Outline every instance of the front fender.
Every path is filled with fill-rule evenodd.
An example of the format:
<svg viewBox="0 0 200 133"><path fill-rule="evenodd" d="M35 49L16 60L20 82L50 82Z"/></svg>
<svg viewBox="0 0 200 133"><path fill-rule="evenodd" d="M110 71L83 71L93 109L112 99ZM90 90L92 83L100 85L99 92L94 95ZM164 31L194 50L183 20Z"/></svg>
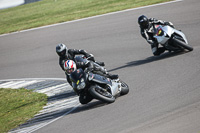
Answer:
<svg viewBox="0 0 200 133"><path fill-rule="evenodd" d="M187 45L188 43L188 42L184 33L178 30L174 29L174 33L180 35L184 40Z"/></svg>

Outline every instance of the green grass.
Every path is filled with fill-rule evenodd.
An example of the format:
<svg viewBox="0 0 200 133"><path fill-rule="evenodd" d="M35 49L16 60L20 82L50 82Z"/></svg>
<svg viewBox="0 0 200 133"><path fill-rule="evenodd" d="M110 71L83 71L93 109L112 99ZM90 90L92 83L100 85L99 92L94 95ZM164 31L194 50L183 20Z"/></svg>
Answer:
<svg viewBox="0 0 200 133"><path fill-rule="evenodd" d="M127 9L159 3L167 1L173 1L171 0L42 0L42 1L24 5L12 8L0 10L0 34L8 33L27 29L46 25L63 22L78 19L97 15Z"/></svg>
<svg viewBox="0 0 200 133"><path fill-rule="evenodd" d="M23 89L4 89L0 88L0 133L6 132L16 127L21 124L25 123L28 119L32 118L35 114L37 114L39 110L42 110L42 108L47 102L47 96L44 94L33 92L31 90Z"/></svg>

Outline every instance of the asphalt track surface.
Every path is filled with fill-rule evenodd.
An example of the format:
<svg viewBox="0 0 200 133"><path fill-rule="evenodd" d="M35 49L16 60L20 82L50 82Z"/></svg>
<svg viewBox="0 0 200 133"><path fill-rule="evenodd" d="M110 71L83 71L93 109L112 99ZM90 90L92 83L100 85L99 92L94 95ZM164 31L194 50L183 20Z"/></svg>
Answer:
<svg viewBox="0 0 200 133"><path fill-rule="evenodd" d="M69 48L84 49L95 55L96 60L105 62L107 70L113 73L119 74L120 78L124 80L129 85L130 91L128 95L118 98L114 104L107 104L94 100L87 105L79 106L71 113L34 132L43 133L67 132L70 133L106 133L110 132L125 133L155 133L159 132L166 133L195 133L200 132L200 59L200 40L199 36L200 30L200 0L184 0L178 2L156 6L153 6L135 10L108 15L86 20L69 23L41 29L6 35L0 37L0 79L37 78L65 78L64 74L58 66L58 58L55 52L55 46L59 43L65 43ZM137 21L138 16L142 14L155 18L173 22L176 28L182 30L185 34L190 44L194 47L194 51L190 52L172 54L166 53L158 57L153 57L149 46L144 39L140 36Z"/></svg>

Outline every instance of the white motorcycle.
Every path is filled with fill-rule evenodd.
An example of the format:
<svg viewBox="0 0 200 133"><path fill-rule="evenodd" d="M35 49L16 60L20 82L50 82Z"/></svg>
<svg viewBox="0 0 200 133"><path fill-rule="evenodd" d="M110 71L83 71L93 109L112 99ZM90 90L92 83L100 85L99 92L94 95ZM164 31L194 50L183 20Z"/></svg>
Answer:
<svg viewBox="0 0 200 133"><path fill-rule="evenodd" d="M155 32L154 37L158 42L160 44L166 48L167 50L172 51L182 50L186 49L190 51L194 50L192 49L194 48L189 45L187 40L185 36L182 32L171 27L167 25L163 26L164 25L155 25Z"/></svg>

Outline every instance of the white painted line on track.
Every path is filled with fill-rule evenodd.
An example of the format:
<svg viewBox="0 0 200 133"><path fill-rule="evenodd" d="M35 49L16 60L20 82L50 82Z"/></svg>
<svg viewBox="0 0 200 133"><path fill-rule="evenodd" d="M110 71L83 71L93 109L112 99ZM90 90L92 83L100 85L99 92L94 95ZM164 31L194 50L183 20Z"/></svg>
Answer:
<svg viewBox="0 0 200 133"><path fill-rule="evenodd" d="M14 86L13 89L15 89L22 88L22 87L30 85L36 83L41 82L43 81L32 80L34 81L24 81L25 83Z"/></svg>
<svg viewBox="0 0 200 133"><path fill-rule="evenodd" d="M36 92L48 94L47 95L49 98L47 105L43 107L43 110L42 110L26 123L25 123L21 125L17 128L10 131L8 132L13 133L31 133L59 119L75 110L79 105L81 105L79 102L79 97L75 95L75 92L73 95L73 91L71 87L66 81L66 79L52 78L32 78L34 79L29 78L27 79L12 79L0 80L0 88L10 88L14 89L23 87L24 88L32 89Z"/></svg>
<svg viewBox="0 0 200 133"><path fill-rule="evenodd" d="M35 80L31 81L27 81L21 80L23 81L9 81L5 83L1 84L0 83L0 88L7 88L18 89L23 87L26 86L39 82L42 82L40 81Z"/></svg>
<svg viewBox="0 0 200 133"><path fill-rule="evenodd" d="M26 128L26 130L23 129L11 132L9 133L28 133L26 132L31 133L35 131L48 125L56 121L64 116L69 114L77 108L80 104L81 103L78 104L75 106L70 110L61 116L49 122L45 123L43 123L36 125Z"/></svg>
<svg viewBox="0 0 200 133"><path fill-rule="evenodd" d="M17 82L12 81L10 82L8 82L0 85L0 88L13 88L11 87L17 85L15 84L20 84L21 82L21 84L25 82L26 81L15 81Z"/></svg>
<svg viewBox="0 0 200 133"><path fill-rule="evenodd" d="M12 84L14 82L12 81L8 82L7 82L0 85L0 88L3 88L7 86L8 85Z"/></svg>
<svg viewBox="0 0 200 133"><path fill-rule="evenodd" d="M58 91L59 90L64 90L62 89L70 86L66 83L65 83L63 84L62 84L50 87L44 89L38 90L35 91L39 93L44 93L48 95L49 97L51 94L54 90Z"/></svg>
<svg viewBox="0 0 200 133"><path fill-rule="evenodd" d="M36 30L40 29L47 28L55 26L57 26L65 24L77 22L85 20L87 20L100 17L105 16L116 14L125 12L137 10L146 8L158 6L172 3L183 1L184 0L175 0L173 1L167 2L156 4L146 6L135 8L128 9L120 11L113 12L100 15L98 15L90 17L80 19L69 21L65 21L67 22L60 23L49 25L44 26L30 29L20 31L4 34L0 35L0 37L9 35L19 33L30 31Z"/></svg>
<svg viewBox="0 0 200 133"><path fill-rule="evenodd" d="M18 79L8 79L0 80L0 82L7 81L15 81L28 80L53 80L58 81L56 80L66 81L66 79L64 78L20 78Z"/></svg>
<svg viewBox="0 0 200 133"><path fill-rule="evenodd" d="M60 111L60 110L68 108L75 104L76 106L78 99L78 97L73 97L75 98L71 98L64 100L58 101L60 102L53 103L44 107L43 110L41 110L39 114L35 115L36 116L46 113L55 112L56 111Z"/></svg>

